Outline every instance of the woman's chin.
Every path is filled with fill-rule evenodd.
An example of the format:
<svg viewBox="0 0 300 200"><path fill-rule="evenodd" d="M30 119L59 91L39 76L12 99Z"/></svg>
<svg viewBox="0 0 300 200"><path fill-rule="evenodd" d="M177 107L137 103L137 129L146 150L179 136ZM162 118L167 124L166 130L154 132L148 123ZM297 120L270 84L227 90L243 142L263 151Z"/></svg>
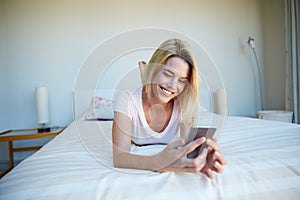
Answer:
<svg viewBox="0 0 300 200"><path fill-rule="evenodd" d="M173 98L174 97L167 97L163 95L161 95L160 94L159 99L162 103L166 103L170 102Z"/></svg>

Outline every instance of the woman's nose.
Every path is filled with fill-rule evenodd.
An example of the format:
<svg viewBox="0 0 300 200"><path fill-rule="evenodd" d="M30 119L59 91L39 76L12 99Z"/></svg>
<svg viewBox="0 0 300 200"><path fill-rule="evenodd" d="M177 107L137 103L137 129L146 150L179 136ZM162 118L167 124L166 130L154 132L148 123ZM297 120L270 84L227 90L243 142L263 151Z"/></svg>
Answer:
<svg viewBox="0 0 300 200"><path fill-rule="evenodd" d="M171 78L173 79L170 79L167 85L168 87L172 89L176 89L177 83L177 82L176 78Z"/></svg>

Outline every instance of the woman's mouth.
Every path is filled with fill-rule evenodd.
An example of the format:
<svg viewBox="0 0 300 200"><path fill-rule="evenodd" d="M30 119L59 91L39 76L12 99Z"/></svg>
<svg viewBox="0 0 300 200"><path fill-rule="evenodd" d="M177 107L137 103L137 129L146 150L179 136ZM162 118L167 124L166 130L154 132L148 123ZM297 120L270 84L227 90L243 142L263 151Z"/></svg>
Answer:
<svg viewBox="0 0 300 200"><path fill-rule="evenodd" d="M160 88L163 94L165 94L167 96L173 95L175 93L171 91L164 88L165 87L160 86Z"/></svg>

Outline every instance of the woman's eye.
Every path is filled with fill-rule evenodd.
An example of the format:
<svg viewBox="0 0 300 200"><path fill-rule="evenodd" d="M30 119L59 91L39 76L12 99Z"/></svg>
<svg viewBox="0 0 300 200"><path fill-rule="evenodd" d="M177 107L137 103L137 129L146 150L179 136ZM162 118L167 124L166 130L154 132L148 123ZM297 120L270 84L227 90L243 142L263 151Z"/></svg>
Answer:
<svg viewBox="0 0 300 200"><path fill-rule="evenodd" d="M167 72L162 73L167 77L172 77L172 74Z"/></svg>
<svg viewBox="0 0 300 200"><path fill-rule="evenodd" d="M182 83L186 83L187 81L187 79L179 79L179 82Z"/></svg>

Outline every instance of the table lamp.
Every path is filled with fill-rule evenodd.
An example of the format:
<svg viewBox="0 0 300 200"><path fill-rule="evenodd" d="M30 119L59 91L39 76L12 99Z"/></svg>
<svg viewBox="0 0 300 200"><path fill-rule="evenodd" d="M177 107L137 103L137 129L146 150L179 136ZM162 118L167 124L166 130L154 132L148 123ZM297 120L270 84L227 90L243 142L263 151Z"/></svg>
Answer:
<svg viewBox="0 0 300 200"><path fill-rule="evenodd" d="M39 133L46 132L50 132L50 127L47 127L47 123L51 122L50 121L49 104L48 91L47 87L36 87L35 90L36 108L36 113L37 121L40 127L39 126L38 131Z"/></svg>

